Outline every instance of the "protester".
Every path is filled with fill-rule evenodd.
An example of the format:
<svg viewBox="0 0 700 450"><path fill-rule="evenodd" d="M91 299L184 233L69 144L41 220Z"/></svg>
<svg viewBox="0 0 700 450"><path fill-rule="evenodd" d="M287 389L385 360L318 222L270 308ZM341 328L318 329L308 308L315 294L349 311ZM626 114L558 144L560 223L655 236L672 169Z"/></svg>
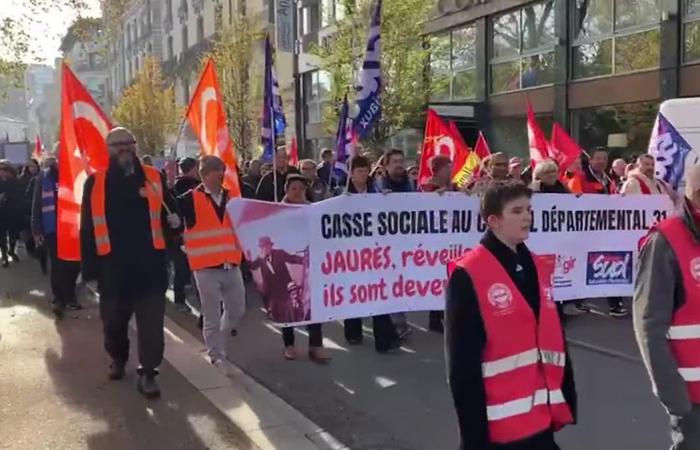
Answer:
<svg viewBox="0 0 700 450"><path fill-rule="evenodd" d="M625 180L625 173L627 165L627 161L621 158L619 158L614 160L611 166L610 174L610 178L615 182L616 186L621 187Z"/></svg>
<svg viewBox="0 0 700 450"><path fill-rule="evenodd" d="M521 183L497 183L485 190L481 200L481 213L489 228L478 246L451 264L446 303L446 363L448 379L458 419L462 449L554 450L559 448L553 438L553 433L573 422L576 411L576 395L572 367L566 347L564 335L551 294L552 264L546 264L545 258L532 254L524 243L528 236L531 223L530 204L531 191Z"/></svg>
<svg viewBox="0 0 700 450"><path fill-rule="evenodd" d="M35 184L32 204L31 227L34 240L38 246L44 246L48 251L50 266L50 283L52 294L52 309L57 318L62 318L66 309L77 310L81 308L76 296L76 283L80 270L80 261L69 261L59 258L57 248L57 214L58 176L58 165L55 157L47 157L44 161L45 168L41 171Z"/></svg>
<svg viewBox="0 0 700 450"><path fill-rule="evenodd" d="M137 389L147 398L159 397L160 391L155 379L163 357L164 341L163 332L165 293L168 286L164 233L181 225L174 200L167 192L165 180L157 169L142 165L138 158L136 141L132 133L125 128L117 127L109 132L106 140L110 156L108 169L91 175L86 181L83 195L81 217L81 257L83 280L97 280L100 299L100 314L103 324L106 351L111 357L110 378L116 380L123 379L129 354L128 326L131 316L135 314L138 340L139 361Z"/></svg>
<svg viewBox="0 0 700 450"><path fill-rule="evenodd" d="M249 165L244 176L240 179L243 181L241 182L253 187L254 191L256 189L262 177L261 171L262 165L261 160L253 160L249 161Z"/></svg>
<svg viewBox="0 0 700 450"><path fill-rule="evenodd" d="M229 192L222 187L226 168L223 161L216 156L208 155L200 159L199 168L202 184L179 199L180 210L185 223L184 238L188 262L193 271L200 298L203 318L203 334L211 363L228 376L233 376L233 368L227 359L226 348L226 339L235 328L245 312L245 287L240 268L242 257L242 250L225 208L230 198Z"/></svg>
<svg viewBox="0 0 700 450"><path fill-rule="evenodd" d="M617 187L614 181L605 173L608 163L608 151L603 147L597 147L594 151L588 164L583 163L583 172L574 176L580 179L576 182L580 184L581 192L585 194L597 194L612 195L617 193ZM623 305L622 298L608 298L610 316L615 317L624 317L628 314L628 310ZM582 303L581 307L586 307Z"/></svg>
<svg viewBox="0 0 700 450"><path fill-rule="evenodd" d="M24 197L22 187L17 178L17 172L8 160L0 160L0 260L3 268L9 267L9 261L11 258L14 263L19 262L19 258L16 252L16 245L24 208Z"/></svg>
<svg viewBox="0 0 700 450"><path fill-rule="evenodd" d="M638 157L637 162L636 170L631 171L621 189L621 193L627 195L637 195L670 194L673 190L661 180L655 178L655 158L649 154L644 154Z"/></svg>
<svg viewBox="0 0 700 450"><path fill-rule="evenodd" d="M363 156L354 156L350 162L350 179L348 183L347 194L373 194L378 192L371 182L369 175L371 164L369 160ZM383 353L400 348L400 343L390 315L386 314L378 315L372 317L375 348L376 352ZM346 341L352 345L359 345L363 342L362 321L361 317L360 318L348 319L344 321L344 332Z"/></svg>
<svg viewBox="0 0 700 450"><path fill-rule="evenodd" d="M297 174L292 174L286 179L285 186L285 195L282 201L289 204L306 204L310 203L306 199L306 193L308 185L305 178ZM328 362L331 358L324 350L323 345L322 324L316 323L307 326L307 330L309 334L309 349L308 354L310 359L314 362L323 364ZM282 330L285 349L283 354L286 360L295 360L297 356L295 345L294 327L285 327ZM256 267L251 263L251 270Z"/></svg>
<svg viewBox="0 0 700 450"><path fill-rule="evenodd" d="M29 255L36 256L36 245L31 235L31 222L32 204L36 180L40 169L38 161L32 158L28 162L23 168L18 180L20 184L22 192L22 209L20 217L18 217L17 228L18 235L25 243L25 247Z"/></svg>
<svg viewBox="0 0 700 450"><path fill-rule="evenodd" d="M566 186L569 191L574 194L582 194L583 192L582 179L583 181L583 172L582 157L577 157L574 161L565 172L562 180Z"/></svg>
<svg viewBox="0 0 700 450"><path fill-rule="evenodd" d="M150 155L144 155L141 157L142 165L154 167L153 157Z"/></svg>
<svg viewBox="0 0 700 450"><path fill-rule="evenodd" d="M276 175L272 172L263 176L260 181L256 191L256 198L259 200L274 202L272 201L280 202L285 194L285 187L286 179L289 174L299 174L298 170L294 167L288 164L288 157L286 147L281 146L276 149L275 157Z"/></svg>
<svg viewBox="0 0 700 450"><path fill-rule="evenodd" d="M323 148L320 152L321 163L317 166L317 177L327 183L327 184L331 189L335 189L338 184L343 185L345 180L341 183L336 179L337 177L335 171L335 155L333 150L329 148Z"/></svg>
<svg viewBox="0 0 700 450"><path fill-rule="evenodd" d="M404 152L399 149L389 149L384 154L382 159L385 176L379 178L377 190L385 194L393 192L397 192L402 193L415 191L413 182L411 181L405 168L405 159ZM405 313L396 313L392 315L392 319L401 340L410 335L410 330Z"/></svg>
<svg viewBox="0 0 700 450"><path fill-rule="evenodd" d="M509 159L508 168L508 177L514 180L521 180L523 172L522 165L522 160L518 157L513 157Z"/></svg>
<svg viewBox="0 0 700 450"><path fill-rule="evenodd" d="M569 193L568 189L558 178L559 170L557 163L552 160L546 160L537 164L533 172L533 181L530 187L533 192L544 193L551 193L562 194Z"/></svg>
<svg viewBox="0 0 700 450"><path fill-rule="evenodd" d="M700 381L697 375L700 351L700 312L700 292L697 288L698 266L696 262L700 256L700 165L692 166L686 177L685 199L681 215L660 222L652 230L641 247L633 304L633 321L636 339L652 383L654 393L659 399L670 416L674 450L694 450L700 448Z"/></svg>
<svg viewBox="0 0 700 450"><path fill-rule="evenodd" d="M468 183L464 186L463 190L470 193L476 194L480 194L486 190L491 185L495 182L505 182L508 178L508 160L505 154L500 152L498 152L491 155L483 161L483 169L481 175Z"/></svg>
<svg viewBox="0 0 700 450"><path fill-rule="evenodd" d="M407 170L408 176L409 179L412 185L412 187L414 191L418 190L418 182L419 168L416 166L409 166Z"/></svg>
<svg viewBox="0 0 700 450"><path fill-rule="evenodd" d="M312 203L319 202L331 197L328 185L325 181L317 176L316 163L310 159L306 159L299 162L299 170L301 174L306 180L308 184L307 195L307 200Z"/></svg>
<svg viewBox="0 0 700 450"><path fill-rule="evenodd" d="M452 181L452 175L453 167L452 162L448 156L444 155L435 155L430 162L432 177L419 188L423 192L443 192L456 190L456 186Z"/></svg>
<svg viewBox="0 0 700 450"><path fill-rule="evenodd" d="M261 178L272 172L273 165L271 164L273 163L263 163L261 166ZM256 188L257 190L257 185Z"/></svg>
<svg viewBox="0 0 700 450"><path fill-rule="evenodd" d="M183 238L181 233L174 233L167 243L167 255L173 266L173 289L174 301L176 308L182 312L190 313L190 309L186 302L187 298L186 287L191 284L192 275L187 258L182 249L184 243ZM180 175L176 178L173 188L173 193L177 199L199 186L201 182L199 176L197 160L191 157L183 157L178 164Z"/></svg>

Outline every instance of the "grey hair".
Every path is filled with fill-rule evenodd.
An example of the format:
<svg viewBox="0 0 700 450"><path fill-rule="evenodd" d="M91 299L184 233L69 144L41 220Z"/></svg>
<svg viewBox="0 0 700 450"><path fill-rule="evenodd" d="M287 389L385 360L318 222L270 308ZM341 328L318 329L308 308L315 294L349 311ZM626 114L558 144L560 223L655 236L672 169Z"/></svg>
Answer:
<svg viewBox="0 0 700 450"><path fill-rule="evenodd" d="M223 161L218 157L214 155L202 155L199 160L199 169L200 175L205 175L213 171L225 171L226 167Z"/></svg>
<svg viewBox="0 0 700 450"><path fill-rule="evenodd" d="M555 161L547 159L541 162L536 165L533 171L533 179L537 180L540 179L541 175L545 172L551 171L553 169L558 171L558 166Z"/></svg>

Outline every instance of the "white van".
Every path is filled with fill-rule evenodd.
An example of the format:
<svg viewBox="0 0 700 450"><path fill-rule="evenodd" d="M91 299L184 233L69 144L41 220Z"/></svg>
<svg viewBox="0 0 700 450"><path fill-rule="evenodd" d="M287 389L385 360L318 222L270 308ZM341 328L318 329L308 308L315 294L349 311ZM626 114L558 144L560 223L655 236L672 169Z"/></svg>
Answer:
<svg viewBox="0 0 700 450"><path fill-rule="evenodd" d="M674 99L665 101L661 104L659 110L690 145L692 149L685 161L686 173L690 167L700 162L700 97ZM684 178L679 185L679 191L683 190L685 183Z"/></svg>

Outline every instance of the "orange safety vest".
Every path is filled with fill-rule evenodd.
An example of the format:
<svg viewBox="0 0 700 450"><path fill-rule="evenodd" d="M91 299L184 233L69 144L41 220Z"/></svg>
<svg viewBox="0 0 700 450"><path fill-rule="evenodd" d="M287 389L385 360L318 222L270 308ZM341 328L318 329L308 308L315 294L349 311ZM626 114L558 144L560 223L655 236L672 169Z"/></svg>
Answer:
<svg viewBox="0 0 700 450"><path fill-rule="evenodd" d="M652 231L656 230L662 234L669 243L675 255L682 274L682 280L685 296L685 301L682 306L675 311L667 335L671 350L676 360L681 377L685 380L691 401L695 404L700 404L700 245L693 237L681 217L672 217L657 224Z"/></svg>
<svg viewBox="0 0 700 450"><path fill-rule="evenodd" d="M228 214L224 214L224 220L220 221L214 208L206 194L198 190L193 190L192 192L196 221L194 228L186 228L184 235L184 242L189 263L191 270L197 270L229 264L240 265L242 258L242 251Z"/></svg>
<svg viewBox="0 0 700 450"><path fill-rule="evenodd" d="M97 255L102 256L108 255L112 252L106 215L106 197L105 193L106 179L106 171L99 171L94 174L95 181L91 195L91 209ZM145 177L145 186L141 189L148 201L152 239L154 250L164 250L166 246L163 234L161 219L161 211L163 198L161 174L154 167L143 166Z"/></svg>
<svg viewBox="0 0 700 450"><path fill-rule="evenodd" d="M450 273L456 267L464 267L473 282L486 332L486 342L482 357L482 373L486 396L486 411L491 442L501 444L516 442L549 429L556 431L573 421L573 416L561 390L566 359L563 333L552 294L552 279L555 261L553 255L541 256L533 255L539 279L540 293L539 319L534 316L532 309L498 260L482 244L448 266Z"/></svg>

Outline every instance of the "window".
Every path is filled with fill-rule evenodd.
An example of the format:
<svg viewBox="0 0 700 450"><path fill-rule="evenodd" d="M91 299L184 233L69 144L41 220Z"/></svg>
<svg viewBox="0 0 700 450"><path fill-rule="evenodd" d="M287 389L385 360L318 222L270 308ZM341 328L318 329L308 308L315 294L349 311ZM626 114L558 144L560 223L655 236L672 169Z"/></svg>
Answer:
<svg viewBox="0 0 700 450"><path fill-rule="evenodd" d="M683 0L683 49L684 47L683 58L684 62L700 62L700 0Z"/></svg>
<svg viewBox="0 0 700 450"><path fill-rule="evenodd" d="M197 43L204 41L204 20L202 16L197 17Z"/></svg>
<svg viewBox="0 0 700 450"><path fill-rule="evenodd" d="M169 60L173 59L174 55L173 41L173 37L172 36L168 36L167 43L167 60Z"/></svg>
<svg viewBox="0 0 700 450"><path fill-rule="evenodd" d="M342 20L346 15L346 11L345 6L342 0L321 0L320 20L322 28L332 25L336 22Z"/></svg>
<svg viewBox="0 0 700 450"><path fill-rule="evenodd" d="M316 31L320 28L319 5L317 4L315 5L307 6L302 9L302 19L301 30L302 36Z"/></svg>
<svg viewBox="0 0 700 450"><path fill-rule="evenodd" d="M658 67L660 52L660 11L659 0L569 0L573 2L572 51L572 72L575 79L626 73Z"/></svg>
<svg viewBox="0 0 700 450"><path fill-rule="evenodd" d="M331 86L331 77L328 72L319 70L320 71L309 72L304 75L304 91L307 123L321 123L323 120L323 108L330 98Z"/></svg>
<svg viewBox="0 0 700 450"><path fill-rule="evenodd" d="M436 101L446 101L476 97L476 26L468 26L454 30L449 33L432 37L430 42L431 56L431 81L433 89L431 100Z"/></svg>
<svg viewBox="0 0 700 450"><path fill-rule="evenodd" d="M553 0L550 0L497 16L492 21L491 38L491 92L496 93L505 92L554 83L555 10Z"/></svg>
<svg viewBox="0 0 700 450"><path fill-rule="evenodd" d="M188 29L186 25L185 24L182 28L181 36L182 46L182 52L184 52L189 48L188 37Z"/></svg>

